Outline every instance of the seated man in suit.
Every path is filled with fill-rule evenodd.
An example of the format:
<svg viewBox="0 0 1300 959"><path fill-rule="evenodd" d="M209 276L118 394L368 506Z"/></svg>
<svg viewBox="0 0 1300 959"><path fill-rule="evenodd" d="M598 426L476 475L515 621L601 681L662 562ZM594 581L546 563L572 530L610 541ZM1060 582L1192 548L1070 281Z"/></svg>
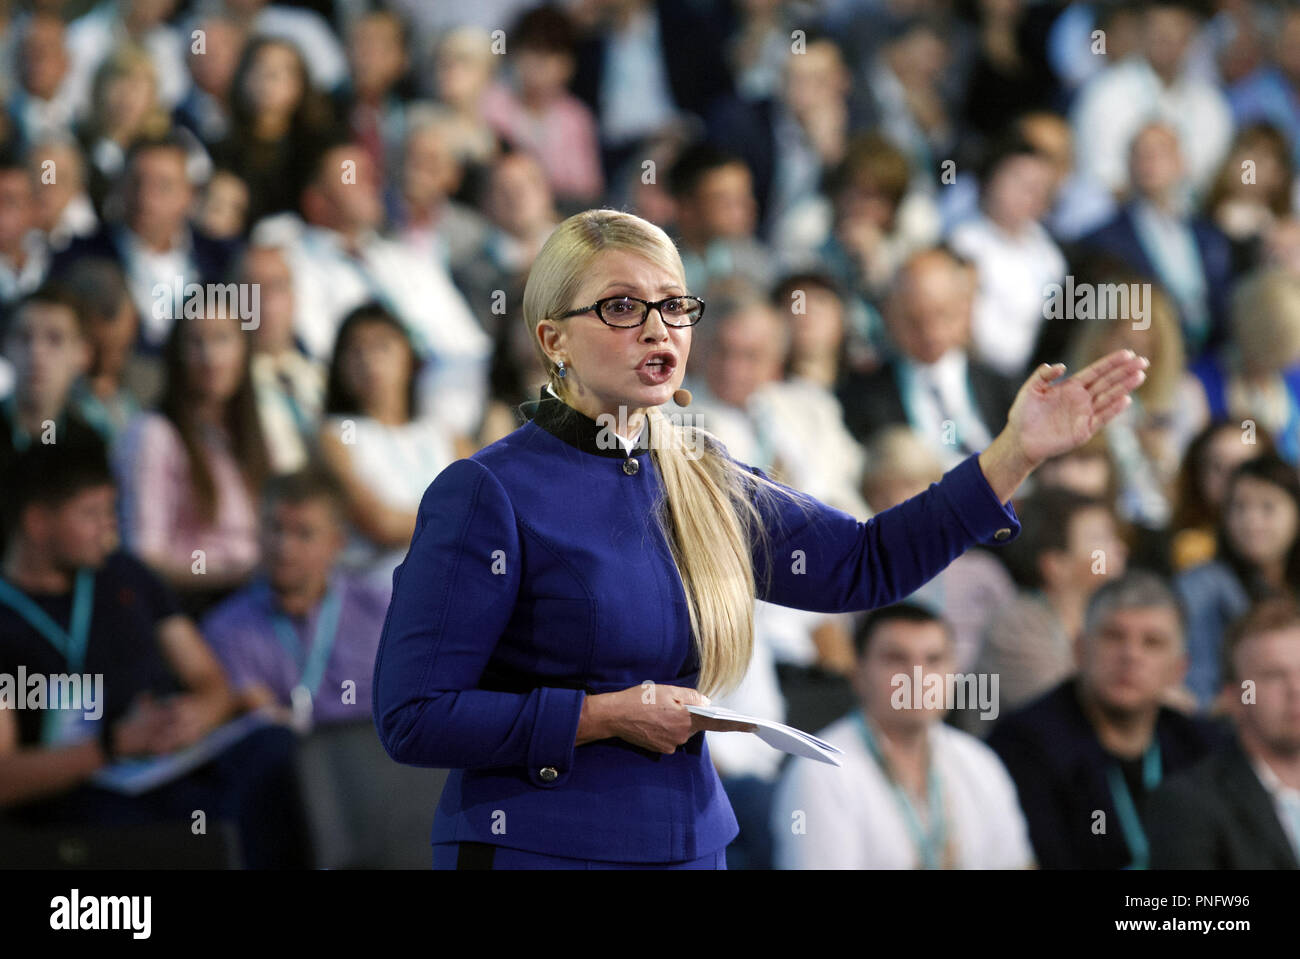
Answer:
<svg viewBox="0 0 1300 959"><path fill-rule="evenodd" d="M1231 285L1231 249L1225 236L1208 220L1188 208L1183 154L1177 131L1165 123L1153 122L1143 127L1132 140L1129 157L1134 196L1109 222L1079 241L1083 249L1104 253L1159 282L1177 301L1188 358L1194 360L1221 342L1226 334L1227 295Z"/></svg>
<svg viewBox="0 0 1300 959"><path fill-rule="evenodd" d="M1237 733L1197 765L1172 778L1153 795L1148 807L1152 867L1210 869L1300 868L1300 605L1287 598L1263 601L1233 625L1225 636L1224 677L1234 694L1227 698Z"/></svg>
<svg viewBox="0 0 1300 959"><path fill-rule="evenodd" d="M875 431L892 424L908 424L927 440L946 470L990 443L998 423L1004 422L1017 391L1017 382L1002 376L970 355L975 276L970 264L942 246L914 254L899 271L885 311L886 330L895 349L891 358L873 372L850 374L839 393L849 431L864 444Z"/></svg>
<svg viewBox="0 0 1300 959"><path fill-rule="evenodd" d="M106 257L116 261L129 281L130 293L142 321L139 333L140 347L151 353L160 353L176 316L183 316L184 302L173 302L170 309L161 309L156 287L161 286L173 300L176 294L176 279L180 277L182 297L188 283L224 283L238 244L209 238L188 222L195 191L188 170L189 157L185 143L174 136L136 141L127 155L124 173L125 199L122 223L104 223L95 234L74 240L54 259L52 273L85 256Z"/></svg>
<svg viewBox="0 0 1300 959"><path fill-rule="evenodd" d="M1181 714L1161 704L1169 689L1178 685L1187 668L1182 611L1174 594L1160 577L1146 570L1132 570L1096 590L1088 604L1083 631L1075 645L1078 674L1000 721L987 739L1015 780L1039 864L1044 868L1145 868L1149 861L1145 800L1165 776L1180 771L1204 757L1216 732L1202 721Z"/></svg>

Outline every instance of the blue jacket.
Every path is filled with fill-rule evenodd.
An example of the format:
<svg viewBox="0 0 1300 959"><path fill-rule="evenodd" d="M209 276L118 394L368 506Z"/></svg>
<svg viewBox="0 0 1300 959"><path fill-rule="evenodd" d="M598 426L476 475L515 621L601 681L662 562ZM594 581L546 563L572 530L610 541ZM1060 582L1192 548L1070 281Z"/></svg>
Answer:
<svg viewBox="0 0 1300 959"><path fill-rule="evenodd" d="M424 494L408 555L394 573L394 590L375 665L373 717L391 758L403 763L452 769L434 819L433 842L480 841L553 855L627 862L662 862L697 858L723 848L739 829L700 732L669 756L614 738L574 746L583 698L651 682L694 687L699 673L683 587L652 511L661 486L652 457L640 447L633 471L621 446L608 449L596 422L547 397L522 428L441 472ZM1021 529L1013 507L998 502L972 454L926 491L864 523L821 503L808 518L793 503L772 509L774 571L757 584L762 600L822 612L865 610L908 596L974 543L1009 542ZM802 549L802 565L781 560Z"/></svg>

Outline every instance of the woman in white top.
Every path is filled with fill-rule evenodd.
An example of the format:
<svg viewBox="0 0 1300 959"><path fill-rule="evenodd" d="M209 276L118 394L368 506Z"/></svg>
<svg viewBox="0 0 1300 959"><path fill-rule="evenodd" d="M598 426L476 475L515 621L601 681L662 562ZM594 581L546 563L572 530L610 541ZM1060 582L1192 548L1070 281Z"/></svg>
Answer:
<svg viewBox="0 0 1300 959"><path fill-rule="evenodd" d="M379 304L362 304L346 316L337 334L330 366L320 441L321 458L344 485L353 531L341 561L344 566L364 571L390 590L393 569L402 561L414 530L417 509L428 484L462 452L459 439L436 417L417 415L414 399L419 358L404 326Z"/></svg>

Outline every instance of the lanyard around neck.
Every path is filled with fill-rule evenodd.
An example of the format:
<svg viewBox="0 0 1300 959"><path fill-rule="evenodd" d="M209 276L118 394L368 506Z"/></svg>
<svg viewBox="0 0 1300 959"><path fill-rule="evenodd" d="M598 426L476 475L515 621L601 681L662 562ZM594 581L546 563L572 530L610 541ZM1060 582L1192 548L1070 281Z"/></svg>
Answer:
<svg viewBox="0 0 1300 959"><path fill-rule="evenodd" d="M0 579L0 603L12 609L49 642L59 653L66 663L70 672L81 673L84 665L93 605L94 583L94 571L83 567L76 575L71 614L68 629L61 627L27 595L5 580Z"/></svg>
<svg viewBox="0 0 1300 959"><path fill-rule="evenodd" d="M927 770L928 814L928 829L923 828L910 796L894 775L862 711L855 710L853 716L860 734L869 751L890 784L895 799L921 861L921 869L942 869L943 850L946 842L946 825L943 813L942 787L931 755Z"/></svg>
<svg viewBox="0 0 1300 959"><path fill-rule="evenodd" d="M1108 783L1122 832L1133 859L1127 868L1140 870L1147 869L1149 857L1149 844L1135 804L1122 771L1116 763L1109 763L1107 770ZM1144 789L1148 794L1157 787L1162 777L1162 760L1158 740L1153 737L1152 743L1144 753L1142 775Z"/></svg>
<svg viewBox="0 0 1300 959"><path fill-rule="evenodd" d="M20 424L15 396L11 394L0 403L10 420L12 448L18 453L26 451L32 443L32 437ZM55 422L55 440L63 430L64 422L64 416L61 410Z"/></svg>
<svg viewBox="0 0 1300 959"><path fill-rule="evenodd" d="M286 615L277 609L273 614L273 626L278 640L300 671L300 676L297 684L305 688L314 698L318 692L335 643L342 601L342 590L328 589L321 604L311 645L304 658L296 631Z"/></svg>

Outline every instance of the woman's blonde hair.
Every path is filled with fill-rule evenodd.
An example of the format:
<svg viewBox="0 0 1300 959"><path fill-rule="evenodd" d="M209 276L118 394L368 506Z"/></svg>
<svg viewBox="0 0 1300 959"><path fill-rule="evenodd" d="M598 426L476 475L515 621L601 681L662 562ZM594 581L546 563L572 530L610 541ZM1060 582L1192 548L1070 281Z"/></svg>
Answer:
<svg viewBox="0 0 1300 959"><path fill-rule="evenodd" d="M168 114L158 101L158 78L153 59L146 48L134 42L124 42L115 48L103 61L96 70L93 78L91 96L94 113L91 123L102 129L108 120L107 97L109 87L116 80L137 73L147 76L152 89L152 105L142 120L137 135L142 138L158 137L166 133L170 125Z"/></svg>
<svg viewBox="0 0 1300 959"><path fill-rule="evenodd" d="M1282 370L1300 359L1300 280L1285 270L1274 268L1264 268L1243 278L1234 291L1230 306L1233 338L1242 365L1250 372Z"/></svg>
<svg viewBox="0 0 1300 959"><path fill-rule="evenodd" d="M1149 325L1141 352L1152 361L1145 380L1134 393L1144 409L1158 413L1170 413L1178 400L1178 391L1186 365L1186 354L1177 308L1169 294L1161 287L1131 273L1107 274L1098 289L1109 284L1128 288L1134 297L1142 296L1137 292L1140 288L1146 292L1145 320ZM1140 317L1138 305L1130 301L1128 310L1117 310L1115 315L1087 321L1077 335L1071 360L1074 370L1081 370L1110 351L1112 338L1133 330L1133 325Z"/></svg>
<svg viewBox="0 0 1300 959"><path fill-rule="evenodd" d="M722 444L707 430L674 422L657 407L647 409L648 447L662 479L662 493L655 511L683 585L700 665L698 688L708 696L734 690L745 674L752 654L756 589L755 557L760 549L765 561L762 575L769 581L772 567L764 508L783 495L806 507L808 500L745 469L727 456ZM580 306L573 301L595 258L608 250L634 253L674 275L685 286L684 267L675 245L661 228L635 215L611 209L595 209L575 214L561 223L548 238L531 267L523 295L523 318L553 390L573 411L566 382L542 348L536 333L539 322Z"/></svg>

